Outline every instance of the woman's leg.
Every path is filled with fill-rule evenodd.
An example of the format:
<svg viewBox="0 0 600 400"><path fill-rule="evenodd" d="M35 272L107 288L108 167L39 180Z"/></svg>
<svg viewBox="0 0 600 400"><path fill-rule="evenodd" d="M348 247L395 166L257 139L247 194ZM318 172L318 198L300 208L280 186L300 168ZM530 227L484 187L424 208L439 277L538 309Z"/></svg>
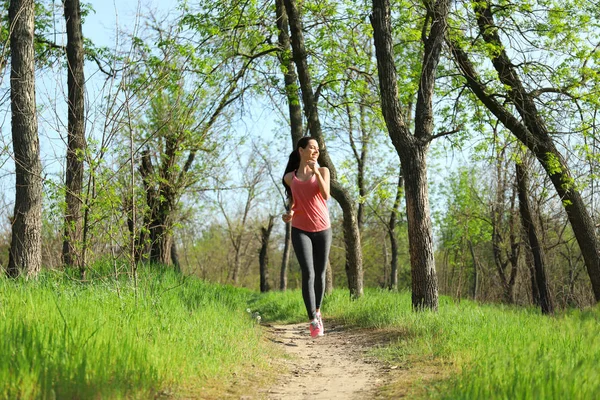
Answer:
<svg viewBox="0 0 600 400"><path fill-rule="evenodd" d="M310 320L316 319L315 285L315 273L313 259L313 244L310 237L309 238L310 233L300 230L296 228L292 228L292 244L297 258L301 268L302 276L302 294L308 316Z"/></svg>
<svg viewBox="0 0 600 400"><path fill-rule="evenodd" d="M332 239L332 233L331 228L327 229L327 230L315 233L312 241L313 247L313 254L314 273L315 277L314 282L315 304L316 310L320 310L326 286L326 271Z"/></svg>

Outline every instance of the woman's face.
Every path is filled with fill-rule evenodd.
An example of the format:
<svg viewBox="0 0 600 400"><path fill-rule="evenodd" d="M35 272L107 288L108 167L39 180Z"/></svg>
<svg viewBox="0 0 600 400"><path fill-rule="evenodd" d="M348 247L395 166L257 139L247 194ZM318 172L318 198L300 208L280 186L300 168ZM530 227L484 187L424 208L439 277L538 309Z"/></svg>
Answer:
<svg viewBox="0 0 600 400"><path fill-rule="evenodd" d="M306 147L304 148L301 147L299 148L301 159L305 161L314 160L312 161L317 161L317 160L319 156L319 148L318 143L314 140L309 140L309 141Z"/></svg>

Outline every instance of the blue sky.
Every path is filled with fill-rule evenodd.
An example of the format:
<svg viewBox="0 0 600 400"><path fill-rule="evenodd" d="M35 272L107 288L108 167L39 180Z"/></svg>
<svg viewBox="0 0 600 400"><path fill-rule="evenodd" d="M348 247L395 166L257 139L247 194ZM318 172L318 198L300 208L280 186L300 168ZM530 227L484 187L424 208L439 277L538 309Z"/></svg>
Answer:
<svg viewBox="0 0 600 400"><path fill-rule="evenodd" d="M86 2L92 6L94 12L87 16L83 28L83 35L98 45L102 45L109 46L114 45L116 32L120 30L131 30L136 22L137 16L145 13L149 10L155 10L161 13L176 9L178 2L177 0L115 0L111 1L99 0L92 0Z"/></svg>
<svg viewBox="0 0 600 400"><path fill-rule="evenodd" d="M39 130L42 162L46 176L60 174L64 160L64 142L60 132L66 131L66 105L64 101L66 94L66 76L60 64L55 68L41 72L36 77L36 97L39 107ZM139 15L148 13L151 9L162 16L176 8L178 0L92 0L87 2L95 10L86 17L82 28L84 36L92 41L98 46L106 46L110 48L117 46L117 40L121 31L131 32L136 24ZM11 122L9 102L3 105L0 120L0 227L7 222L6 216L12 213L14 197L14 166L11 155L12 151L10 127ZM97 67L89 62L85 71L87 83L86 88L88 104L97 101L98 94L94 92L97 86L94 81L104 79L97 71ZM6 71L1 85L3 91L9 89ZM51 39L64 44L65 37L56 36ZM62 11L58 2L56 13ZM58 31L64 31L64 27L57 26ZM61 22L62 13L56 19Z"/></svg>
<svg viewBox="0 0 600 400"><path fill-rule="evenodd" d="M66 76L63 66L57 65L53 74L46 71L38 75L37 87L37 102L41 104L39 121L42 159L46 176L60 179L64 166L64 138L66 130ZM131 33L135 28L139 16L153 11L162 16L175 11L179 0L92 0L87 2L95 10L86 17L83 27L83 34L96 45L113 48L125 45L121 32ZM0 226L6 221L5 216L12 213L14 193L14 178L12 161L4 155L0 153ZM269 116L259 109L258 114L252 118L246 118L243 125L238 128L242 133L254 137L272 137L272 130L276 128L269 121ZM101 94L98 89L102 84L105 77L92 62L86 65L87 110L93 110L95 104L100 101ZM10 113L3 114L0 118L5 122L0 122L2 145L10 147ZM101 131L102 119L89 116L87 130L88 135ZM57 41L66 39L57 37Z"/></svg>

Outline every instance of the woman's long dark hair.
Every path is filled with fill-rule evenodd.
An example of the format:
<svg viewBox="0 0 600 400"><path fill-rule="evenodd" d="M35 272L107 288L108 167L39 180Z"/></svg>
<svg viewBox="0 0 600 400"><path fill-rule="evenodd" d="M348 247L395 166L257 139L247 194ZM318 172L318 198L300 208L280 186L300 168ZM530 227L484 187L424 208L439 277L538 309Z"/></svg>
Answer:
<svg viewBox="0 0 600 400"><path fill-rule="evenodd" d="M285 175L290 172L295 171L299 168L300 162L300 157L299 148L305 149L308 145L310 140L314 140L318 142L315 138L307 136L302 138L298 140L295 150L290 153L289 157L288 162L284 173L282 178L282 182L287 194L288 200L291 200L292 198L291 188L287 185L284 179Z"/></svg>

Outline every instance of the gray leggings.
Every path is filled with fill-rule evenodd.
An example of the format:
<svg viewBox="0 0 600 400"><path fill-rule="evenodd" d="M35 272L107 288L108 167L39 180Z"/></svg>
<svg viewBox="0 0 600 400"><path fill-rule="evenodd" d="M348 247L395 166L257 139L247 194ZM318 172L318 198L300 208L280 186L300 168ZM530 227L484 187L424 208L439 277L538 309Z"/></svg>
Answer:
<svg viewBox="0 0 600 400"><path fill-rule="evenodd" d="M332 238L331 228L317 232L307 232L296 228L292 228L292 242L294 250L302 271L302 293L308 317L312 320L316 317L316 309L320 309L324 295L326 280L326 270Z"/></svg>

